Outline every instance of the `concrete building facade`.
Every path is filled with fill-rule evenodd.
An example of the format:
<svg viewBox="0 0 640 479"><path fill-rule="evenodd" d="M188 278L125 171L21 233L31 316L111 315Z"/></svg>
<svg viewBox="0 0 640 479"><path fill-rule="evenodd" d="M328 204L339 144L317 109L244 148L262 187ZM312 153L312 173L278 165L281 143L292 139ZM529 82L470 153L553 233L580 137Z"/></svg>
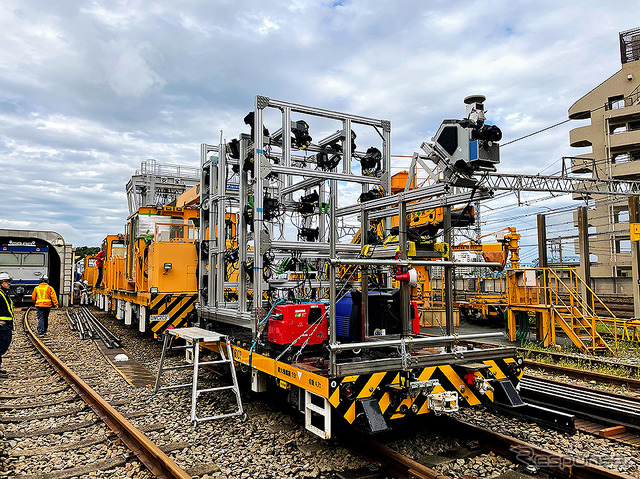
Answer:
<svg viewBox="0 0 640 479"><path fill-rule="evenodd" d="M591 151L572 157L571 168L573 173L590 173L593 178L640 180L640 27L619 33L622 68L574 103L569 110L569 119L590 120L590 124L572 129L570 133L570 146L575 147L590 147ZM629 215L627 198L612 200L609 196L593 195L595 207L588 210L588 219L590 238L590 253L597 256L597 261L591 265L591 277L631 277L631 246L629 238ZM574 214L574 222L577 227L577 215ZM574 199L581 199L580 195L574 195Z"/></svg>

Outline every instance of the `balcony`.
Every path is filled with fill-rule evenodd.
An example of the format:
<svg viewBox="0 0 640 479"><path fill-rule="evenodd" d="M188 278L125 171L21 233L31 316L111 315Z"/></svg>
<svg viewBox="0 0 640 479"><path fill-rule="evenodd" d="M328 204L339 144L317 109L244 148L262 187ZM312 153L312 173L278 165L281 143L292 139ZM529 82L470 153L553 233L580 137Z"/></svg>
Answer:
<svg viewBox="0 0 640 479"><path fill-rule="evenodd" d="M636 145L640 145L640 130L635 130L609 135L609 143L611 149L626 147ZM571 146L577 146L572 144Z"/></svg>
<svg viewBox="0 0 640 479"><path fill-rule="evenodd" d="M605 114L605 118L620 121L626 120L633 119L633 117L640 117L640 103L636 102L635 104L632 102L630 96L625 99L624 107L607 110Z"/></svg>
<svg viewBox="0 0 640 479"><path fill-rule="evenodd" d="M611 177L615 179L622 179L636 177L640 177L640 162L636 161L628 161L628 162L612 164L611 169Z"/></svg>
<svg viewBox="0 0 640 479"><path fill-rule="evenodd" d="M593 137L593 129L592 125L588 125L580 127L570 130L570 146L575 147L583 147L592 146L591 138Z"/></svg>

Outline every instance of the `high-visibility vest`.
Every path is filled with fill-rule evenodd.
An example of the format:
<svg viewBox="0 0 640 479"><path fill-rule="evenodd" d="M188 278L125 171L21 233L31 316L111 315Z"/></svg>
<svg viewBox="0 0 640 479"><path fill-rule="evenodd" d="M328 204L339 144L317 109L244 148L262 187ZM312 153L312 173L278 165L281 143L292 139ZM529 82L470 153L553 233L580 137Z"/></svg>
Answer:
<svg viewBox="0 0 640 479"><path fill-rule="evenodd" d="M0 289L0 295L4 301L6 305L9 312L10 316L0 316L0 321L13 321L14 319L13 304L11 299L7 296L5 292Z"/></svg>
<svg viewBox="0 0 640 479"><path fill-rule="evenodd" d="M40 283L34 290L32 294L32 298L34 301L36 307L45 307L58 306L58 302L56 294L52 287L45 283Z"/></svg>

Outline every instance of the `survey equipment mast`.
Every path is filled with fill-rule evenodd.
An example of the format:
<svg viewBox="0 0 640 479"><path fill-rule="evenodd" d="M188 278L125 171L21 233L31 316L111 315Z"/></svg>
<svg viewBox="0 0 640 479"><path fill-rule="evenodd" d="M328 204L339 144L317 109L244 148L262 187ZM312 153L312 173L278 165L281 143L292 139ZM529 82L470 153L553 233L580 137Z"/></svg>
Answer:
<svg viewBox="0 0 640 479"><path fill-rule="evenodd" d="M258 339L271 305L292 298L326 303L328 326L329 375L344 375L363 371L405 369L434 360L411 354L411 349L424 343L444 345L449 353L455 340L453 333L452 267L457 263L446 260L425 241L424 248L411 248L407 236L406 215L412 211L443 207L443 240L449 243L452 229L450 207L492 198L493 191L478 184L475 174L494 170L499 161L500 129L485 123L483 97L478 95L466 98L467 114L462 120L445 120L438 130L431 145L423 145L424 159L436 164L443 174L434 184L391 195L390 156L391 125L390 121L337 112L256 96L255 109L244 119L252 132L231 141L201 147L200 303L198 312L202 324L241 326ZM413 264L446 268L448 299L446 336L437 340L412 337L410 320L411 272ZM339 222L349 217L359 222L361 231L369 231L373 220L383 222L386 233L390 230L392 217L399 217L397 240L388 249L370 244L367 234L361 234L361 244L343 243L337 232ZM348 342L337 340L336 306L348 289L359 289L362 299L362 335ZM393 280L399 280L399 327L381 328L370 308L375 296L369 289L374 276L380 286L390 288ZM396 346L403 354L371 361L340 361L339 353L363 349L364 357L379 348ZM237 251L227 249L226 222L230 215L237 215ZM346 265L360 268L359 280L341 279L338 271ZM313 143L309 123L320 123L325 136ZM283 274L292 263L303 278ZM276 118L276 131L268 131L266 117Z"/></svg>

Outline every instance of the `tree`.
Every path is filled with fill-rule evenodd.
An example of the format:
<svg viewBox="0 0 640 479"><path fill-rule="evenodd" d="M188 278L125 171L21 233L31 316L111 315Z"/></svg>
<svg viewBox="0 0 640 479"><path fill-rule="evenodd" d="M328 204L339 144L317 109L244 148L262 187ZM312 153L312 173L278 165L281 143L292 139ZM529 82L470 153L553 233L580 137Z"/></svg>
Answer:
<svg viewBox="0 0 640 479"><path fill-rule="evenodd" d="M76 247L75 250L76 260L82 259L87 256L90 255L96 255L101 248L100 247L96 247L80 246L81 247Z"/></svg>

